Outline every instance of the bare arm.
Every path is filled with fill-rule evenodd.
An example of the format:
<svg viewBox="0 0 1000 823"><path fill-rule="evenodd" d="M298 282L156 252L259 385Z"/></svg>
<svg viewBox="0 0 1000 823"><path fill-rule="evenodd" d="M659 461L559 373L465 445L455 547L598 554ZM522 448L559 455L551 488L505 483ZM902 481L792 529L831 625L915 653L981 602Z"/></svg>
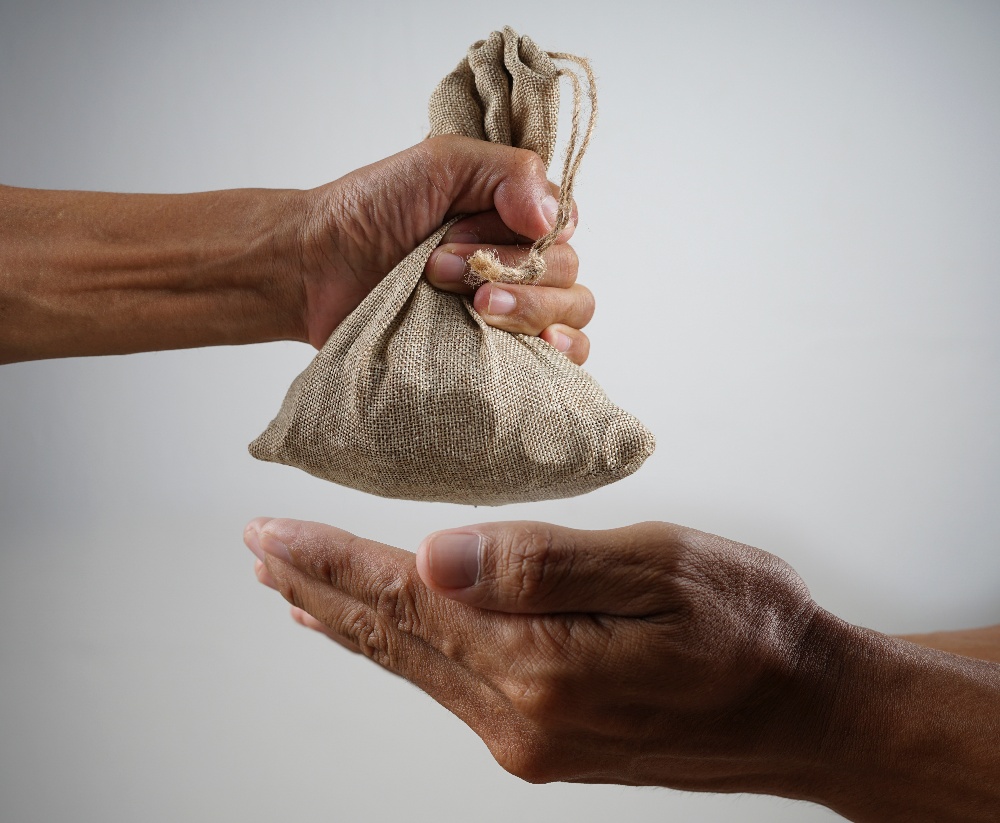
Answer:
<svg viewBox="0 0 1000 823"><path fill-rule="evenodd" d="M846 660L841 681L844 692L831 719L826 739L843 741L844 754L820 800L854 821L994 821L1000 804L1000 664L926 647L866 630L854 629L858 642L847 641L841 652Z"/></svg>
<svg viewBox="0 0 1000 823"><path fill-rule="evenodd" d="M242 190L180 195L149 195L43 191L0 186L0 362L78 355L119 354L150 350L303 338L301 311L295 312L303 297L296 290L299 231L294 219L306 209L305 192Z"/></svg>
<svg viewBox="0 0 1000 823"><path fill-rule="evenodd" d="M438 288L471 296L473 290L462 281L466 259L481 247L496 248L505 262L516 263L525 253L521 245L549 231L554 196L540 159L530 152L464 138L440 136L310 191L247 189L176 195L121 194L35 190L0 186L0 363L68 356L109 354L290 339L322 346L334 328L394 266L447 219L464 213L427 264L426 276ZM568 242L574 222L545 254L548 270L540 287L483 285L473 299L487 323L506 330L541 336L581 364L590 346L580 329L592 318L593 301L588 289L576 283L578 261Z"/></svg>
<svg viewBox="0 0 1000 823"><path fill-rule="evenodd" d="M963 656L1000 663L1000 624L981 628L907 635L902 635L901 639L929 648L940 650Z"/></svg>

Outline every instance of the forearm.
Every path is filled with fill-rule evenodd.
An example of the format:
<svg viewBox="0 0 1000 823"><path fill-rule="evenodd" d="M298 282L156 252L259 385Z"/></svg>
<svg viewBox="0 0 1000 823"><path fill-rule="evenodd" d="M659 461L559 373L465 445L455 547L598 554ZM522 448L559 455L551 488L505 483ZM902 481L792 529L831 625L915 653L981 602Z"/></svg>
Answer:
<svg viewBox="0 0 1000 823"><path fill-rule="evenodd" d="M1000 663L1000 624L981 628L908 635L901 636L901 639L927 647L978 659Z"/></svg>
<svg viewBox="0 0 1000 823"><path fill-rule="evenodd" d="M0 187L0 362L256 342L304 338L301 284L289 261L299 261L299 230L305 192L273 190L239 190L177 195L149 195L48 191Z"/></svg>
<svg viewBox="0 0 1000 823"><path fill-rule="evenodd" d="M993 821L1000 806L1000 665L921 647L907 641L852 627L846 636L852 639L844 650L841 686L825 737L829 779L823 785L824 796L817 799L854 821L936 821Z"/></svg>

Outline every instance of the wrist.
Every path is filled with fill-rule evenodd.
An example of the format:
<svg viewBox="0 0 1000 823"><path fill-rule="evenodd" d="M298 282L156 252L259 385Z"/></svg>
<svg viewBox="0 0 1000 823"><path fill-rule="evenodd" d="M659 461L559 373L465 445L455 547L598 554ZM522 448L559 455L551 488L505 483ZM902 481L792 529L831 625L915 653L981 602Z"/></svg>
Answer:
<svg viewBox="0 0 1000 823"><path fill-rule="evenodd" d="M826 613L812 653L825 675L809 677L821 706L810 773L802 774L786 794L826 805L853 821L989 821L1000 803L1000 759L993 719L1000 715L1000 666L927 649L880 633L850 625Z"/></svg>
<svg viewBox="0 0 1000 823"><path fill-rule="evenodd" d="M394 253L395 245L391 236L362 205L363 193L358 180L341 179L303 193L302 216L298 225L298 280L301 298L301 339L320 349L337 325L351 313L370 291L403 257Z"/></svg>
<svg viewBox="0 0 1000 823"><path fill-rule="evenodd" d="M854 658L871 640L864 631L817 607L795 642L790 644L776 685L765 702L764 723L757 763L757 782L741 789L831 806L831 800L837 797L842 774L851 771L856 758L855 741L867 739L866 717L856 704Z"/></svg>
<svg viewBox="0 0 1000 823"><path fill-rule="evenodd" d="M305 265L302 227L311 210L311 192L296 190L242 190L231 192L235 196L248 199L245 214L245 230L241 239L238 234L228 251L220 249L219 259L223 288L239 298L237 310L232 311L234 343L256 343L282 340L307 341L307 297L304 282Z"/></svg>

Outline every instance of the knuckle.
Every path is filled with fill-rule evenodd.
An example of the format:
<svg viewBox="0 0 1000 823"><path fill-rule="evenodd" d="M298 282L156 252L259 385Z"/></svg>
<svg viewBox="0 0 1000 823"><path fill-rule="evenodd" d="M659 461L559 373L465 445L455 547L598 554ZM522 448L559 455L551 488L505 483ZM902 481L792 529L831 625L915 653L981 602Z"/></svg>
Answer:
<svg viewBox="0 0 1000 823"><path fill-rule="evenodd" d="M309 558L310 571L315 577L336 587L341 586L345 578L346 570L344 563L337 558L332 558L325 553L313 553Z"/></svg>
<svg viewBox="0 0 1000 823"><path fill-rule="evenodd" d="M412 164L412 168L423 178L430 192L445 200L450 199L452 185L455 178L462 176L462 163L465 157L454 135L442 135L424 141L411 148L404 156L406 164Z"/></svg>
<svg viewBox="0 0 1000 823"><path fill-rule="evenodd" d="M499 765L507 772L529 783L540 784L552 782L560 778L555 765L555 759L551 755L551 746L543 735L534 729L526 730L521 729L516 733L508 733L493 741L489 745L490 750Z"/></svg>
<svg viewBox="0 0 1000 823"><path fill-rule="evenodd" d="M347 635L355 642L362 653L374 662L386 668L391 668L392 652L389 639L390 636L382 620L368 608L359 605L348 616L346 622Z"/></svg>
<svg viewBox="0 0 1000 823"><path fill-rule="evenodd" d="M807 585L795 569L785 560L769 552L754 548L746 563L755 569L762 588L770 591L794 608L803 604L812 604L812 595Z"/></svg>
<svg viewBox="0 0 1000 823"><path fill-rule="evenodd" d="M363 654L385 668L395 669L399 661L399 646L402 634L412 635L419 632L421 625L419 607L411 578L400 574L390 574L376 581L373 585L377 587L374 597L368 604L359 603L347 615L345 621L346 634L355 642Z"/></svg>
<svg viewBox="0 0 1000 823"><path fill-rule="evenodd" d="M457 143L456 135L439 135L423 141L410 148L409 153L422 168L443 167L454 161L460 147Z"/></svg>
<svg viewBox="0 0 1000 823"><path fill-rule="evenodd" d="M518 715L539 727L544 727L552 722L560 715L565 703L566 692L561 686L557 677L553 673L542 670L522 673L506 686L504 691L513 709Z"/></svg>
<svg viewBox="0 0 1000 823"><path fill-rule="evenodd" d="M519 174L528 177L546 179L546 169L544 163L538 154L528 149L515 149L512 156L513 165L515 166Z"/></svg>
<svg viewBox="0 0 1000 823"><path fill-rule="evenodd" d="M375 611L378 618L385 624L399 631L411 634L417 631L419 627L419 614L410 579L396 576L380 586L376 599Z"/></svg>
<svg viewBox="0 0 1000 823"><path fill-rule="evenodd" d="M574 247L568 244L563 244L563 254L567 257L566 267L567 271L573 282L575 282L579 269L579 256Z"/></svg>
<svg viewBox="0 0 1000 823"><path fill-rule="evenodd" d="M512 533L504 551L500 551L497 573L499 589L516 605L529 603L545 593L552 583L551 578L556 559L552 533L547 529L518 529Z"/></svg>
<svg viewBox="0 0 1000 823"><path fill-rule="evenodd" d="M704 533L678 526L670 531L667 538L674 560L674 570L679 580L700 580L706 577L718 576L717 564L717 554L714 547Z"/></svg>
<svg viewBox="0 0 1000 823"><path fill-rule="evenodd" d="M548 268L540 281L540 285L562 289L571 288L576 282L579 266L579 258L575 250L569 244L558 244L550 247L542 254Z"/></svg>
<svg viewBox="0 0 1000 823"><path fill-rule="evenodd" d="M592 292L585 286L578 284L574 287L576 291L577 309L582 320L582 325L586 325L593 317L596 310L596 301Z"/></svg>
<svg viewBox="0 0 1000 823"><path fill-rule="evenodd" d="M706 534L697 530L675 524L650 521L638 524L636 528L643 532L647 542L651 542L669 546L675 555L685 555L697 554L704 550Z"/></svg>
<svg viewBox="0 0 1000 823"><path fill-rule="evenodd" d="M573 247L568 244L560 244L551 248L558 250L557 255L557 264L559 268L560 279L568 285L575 283L578 274L579 266L579 256Z"/></svg>
<svg viewBox="0 0 1000 823"><path fill-rule="evenodd" d="M357 604L346 613L344 619L344 631L358 646L365 655L370 657L369 640L374 630L374 626L369 610L361 604Z"/></svg>
<svg viewBox="0 0 1000 823"><path fill-rule="evenodd" d="M564 619L560 616L543 616L532 623L535 647L541 650L547 662L550 663L567 657L570 648L574 640L573 621ZM550 674L542 679L552 690L556 690L558 680Z"/></svg>

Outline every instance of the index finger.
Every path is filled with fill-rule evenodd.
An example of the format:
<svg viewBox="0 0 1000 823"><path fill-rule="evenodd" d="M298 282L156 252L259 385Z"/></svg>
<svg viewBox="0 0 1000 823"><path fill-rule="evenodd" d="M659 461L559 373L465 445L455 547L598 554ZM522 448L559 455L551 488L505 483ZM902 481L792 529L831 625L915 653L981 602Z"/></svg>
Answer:
<svg viewBox="0 0 1000 823"><path fill-rule="evenodd" d="M374 662L414 683L478 732L485 704L494 703L500 698L490 680L493 670L481 649L494 650L500 616L452 602L425 588L416 573L414 555L324 524L282 520L250 524L256 530L247 540L259 539L264 561L284 599L318 619L328 630L352 643ZM286 559L280 559L282 545L287 552ZM498 707L491 704L490 712L495 713ZM466 656L477 658L466 663Z"/></svg>
<svg viewBox="0 0 1000 823"><path fill-rule="evenodd" d="M430 591L417 576L414 554L325 524L281 519L254 522L262 558L285 599L308 612L340 636L355 643L361 651L381 665L409 678L415 657L440 654L459 662L464 658L467 632L483 630L484 615L471 609L459 617L456 604ZM440 628L448 625L447 636ZM399 653L405 646L407 654Z"/></svg>

